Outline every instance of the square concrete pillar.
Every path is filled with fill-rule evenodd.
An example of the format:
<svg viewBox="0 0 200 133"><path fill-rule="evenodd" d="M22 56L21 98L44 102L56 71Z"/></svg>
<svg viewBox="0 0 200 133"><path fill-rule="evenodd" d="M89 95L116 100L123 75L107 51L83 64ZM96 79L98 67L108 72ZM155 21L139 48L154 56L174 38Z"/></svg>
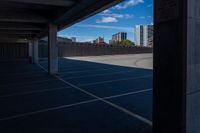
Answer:
<svg viewBox="0 0 200 133"><path fill-rule="evenodd" d="M33 42L33 62L34 64L38 64L39 60L38 55L38 39L34 39Z"/></svg>
<svg viewBox="0 0 200 133"><path fill-rule="evenodd" d="M57 38L57 25L53 24L50 24L49 27L48 45L48 68L49 74L57 74L58 72L58 53Z"/></svg>
<svg viewBox="0 0 200 133"><path fill-rule="evenodd" d="M30 40L28 44L28 55L29 57L33 57L33 41Z"/></svg>
<svg viewBox="0 0 200 133"><path fill-rule="evenodd" d="M200 20L200 0L155 0L155 19L154 24L155 30L154 39L154 91L153 95L154 99L153 114L153 131L156 133L199 133L200 131Z"/></svg>
<svg viewBox="0 0 200 133"><path fill-rule="evenodd" d="M28 45L28 49L29 63L32 64L33 62L33 41L31 40L29 40Z"/></svg>
<svg viewBox="0 0 200 133"><path fill-rule="evenodd" d="M187 70L187 78L186 76L187 83L187 87L186 94L187 92L186 103L186 128L187 133L200 133L200 1L198 0L188 0L187 10L187 67L186 72Z"/></svg>

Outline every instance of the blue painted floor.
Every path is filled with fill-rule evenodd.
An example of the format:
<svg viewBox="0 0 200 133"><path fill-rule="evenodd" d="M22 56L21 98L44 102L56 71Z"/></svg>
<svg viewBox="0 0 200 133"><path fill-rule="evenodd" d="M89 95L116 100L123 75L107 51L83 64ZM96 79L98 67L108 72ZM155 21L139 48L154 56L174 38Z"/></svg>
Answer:
<svg viewBox="0 0 200 133"><path fill-rule="evenodd" d="M3 133L65 133L67 132L72 133L151 133L152 127L151 123L152 119L152 70L143 69L111 65L95 63L84 61L72 60L61 58L59 60L59 73L57 77L48 75L43 69L47 69L47 60L43 59L40 62L40 66L32 64L28 64L28 61L0 62L0 103L1 107L0 112L0 131Z"/></svg>

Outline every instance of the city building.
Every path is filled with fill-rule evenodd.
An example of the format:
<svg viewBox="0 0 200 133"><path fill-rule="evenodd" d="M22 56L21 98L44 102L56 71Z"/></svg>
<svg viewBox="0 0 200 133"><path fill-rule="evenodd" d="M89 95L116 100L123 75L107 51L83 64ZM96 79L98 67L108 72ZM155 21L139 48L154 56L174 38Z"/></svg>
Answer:
<svg viewBox="0 0 200 133"><path fill-rule="evenodd" d="M153 25L136 25L135 30L135 38L136 44L137 46L146 47L152 47L153 45Z"/></svg>
<svg viewBox="0 0 200 133"><path fill-rule="evenodd" d="M71 37L72 42L76 42L76 37Z"/></svg>
<svg viewBox="0 0 200 133"><path fill-rule="evenodd" d="M128 39L127 38L127 33L125 32L119 32L119 33L112 35L112 40L110 41L120 41Z"/></svg>
<svg viewBox="0 0 200 133"><path fill-rule="evenodd" d="M57 40L58 44L65 44L72 43L72 39L67 38L63 37L57 37Z"/></svg>
<svg viewBox="0 0 200 133"><path fill-rule="evenodd" d="M93 43L100 44L105 44L104 38L100 37L97 38L97 39L93 41Z"/></svg>
<svg viewBox="0 0 200 133"><path fill-rule="evenodd" d="M72 43L72 39L67 38L63 37L57 37L57 43L60 44L67 44ZM48 42L48 38L46 37L44 38L42 38L39 42L42 44L47 44Z"/></svg>

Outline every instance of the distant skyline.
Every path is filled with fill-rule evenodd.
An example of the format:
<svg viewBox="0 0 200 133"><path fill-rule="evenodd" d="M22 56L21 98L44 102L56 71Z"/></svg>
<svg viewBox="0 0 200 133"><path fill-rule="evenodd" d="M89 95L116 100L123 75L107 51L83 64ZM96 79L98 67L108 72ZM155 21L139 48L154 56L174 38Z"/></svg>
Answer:
<svg viewBox="0 0 200 133"><path fill-rule="evenodd" d="M100 13L97 14L89 18L59 32L58 35L64 37L70 38L72 37L76 37L78 41L83 42L87 41L91 41L99 37L104 37L106 42L108 43L108 42L112 37L112 35L117 33L118 32L127 32L127 38L132 41L136 41L134 39L134 29L135 25L146 24L152 24L153 22L153 0L125 0L125 1Z"/></svg>

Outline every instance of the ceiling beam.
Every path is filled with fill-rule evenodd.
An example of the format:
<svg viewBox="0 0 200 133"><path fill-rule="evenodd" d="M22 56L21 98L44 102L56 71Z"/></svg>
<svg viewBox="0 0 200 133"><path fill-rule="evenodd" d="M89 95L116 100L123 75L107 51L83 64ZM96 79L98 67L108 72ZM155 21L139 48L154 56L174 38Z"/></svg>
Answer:
<svg viewBox="0 0 200 133"><path fill-rule="evenodd" d="M57 17L57 19L55 19L54 23L58 24L58 29L61 30L70 26L85 19L94 15L98 13L123 1L124 0L103 0L105 1L99 0L90 0L90 4L89 1L80 0L78 5L65 12L65 13ZM81 9L81 13L80 11Z"/></svg>
<svg viewBox="0 0 200 133"><path fill-rule="evenodd" d="M49 19L48 21L48 18L45 17L38 14L33 13L21 12L0 12L0 22L24 22L39 23L48 23Z"/></svg>
<svg viewBox="0 0 200 133"><path fill-rule="evenodd" d="M73 5L75 3L74 0L3 0L1 1L13 2L18 3L33 4L43 5L58 6L63 6L67 7Z"/></svg>
<svg viewBox="0 0 200 133"><path fill-rule="evenodd" d="M39 32L33 31L27 31L13 30L8 30L10 31L6 30L0 30L0 34L7 35L5 34L10 35L35 35L39 34Z"/></svg>
<svg viewBox="0 0 200 133"><path fill-rule="evenodd" d="M0 40L3 39L10 39L8 38L13 39L26 39L35 37L35 35L19 35L5 34L0 34Z"/></svg>
<svg viewBox="0 0 200 133"><path fill-rule="evenodd" d="M44 29L42 27L38 27L33 25L31 26L32 25L28 26L30 25L18 26L14 26L16 25L10 26L12 25L5 26L0 24L0 31L3 30L7 30L8 31L12 30L27 31L41 31Z"/></svg>

